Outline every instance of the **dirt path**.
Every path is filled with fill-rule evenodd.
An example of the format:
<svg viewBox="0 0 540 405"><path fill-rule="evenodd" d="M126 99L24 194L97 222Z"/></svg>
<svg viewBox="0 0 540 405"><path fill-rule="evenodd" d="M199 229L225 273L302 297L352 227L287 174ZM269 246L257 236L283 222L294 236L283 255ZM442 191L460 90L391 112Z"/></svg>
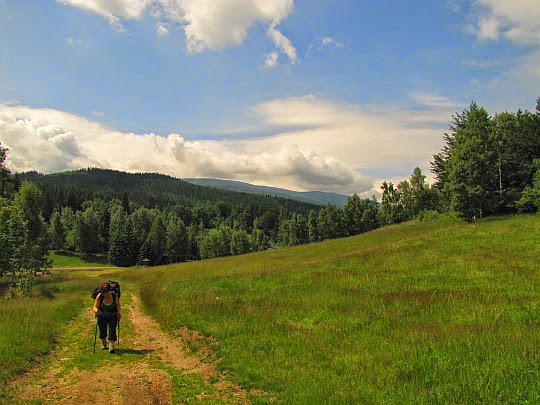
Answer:
<svg viewBox="0 0 540 405"><path fill-rule="evenodd" d="M130 304L124 306L124 313L128 318L122 322L122 328L128 329L121 336L121 344L115 356L99 349L99 341L94 356L88 333L95 323L91 308L86 308L81 316L70 325L71 335L62 338L58 347L44 362L12 383L11 390L19 401L26 402L74 404L99 403L147 404L165 404L214 400L221 403L247 404L251 395L265 395L261 392L247 391L230 381L215 368L219 360L212 360L212 355L198 357L187 352L181 339L173 337L162 330L157 322L142 311L139 297L132 296ZM198 339L197 333L182 330L182 339Z"/></svg>

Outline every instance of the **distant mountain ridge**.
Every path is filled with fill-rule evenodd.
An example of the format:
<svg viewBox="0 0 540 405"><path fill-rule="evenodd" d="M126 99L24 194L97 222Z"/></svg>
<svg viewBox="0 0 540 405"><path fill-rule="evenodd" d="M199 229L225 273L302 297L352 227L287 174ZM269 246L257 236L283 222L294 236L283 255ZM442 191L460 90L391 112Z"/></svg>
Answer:
<svg viewBox="0 0 540 405"><path fill-rule="evenodd" d="M348 196L332 192L313 191L303 192L294 191L275 187L264 186L260 186L240 181L209 178L183 178L182 180L189 183L202 186L208 186L222 189L232 191L242 192L275 196L324 206L329 203L340 206L344 206L348 198Z"/></svg>
<svg viewBox="0 0 540 405"><path fill-rule="evenodd" d="M162 208L179 204L189 207L193 207L198 204L216 203L220 201L225 201L231 204L253 204L260 207L275 208L283 208L288 211L302 213L307 215L311 209L317 210L320 205L286 197L276 197L254 193L242 192L215 187L197 185L170 176L157 173L129 173L107 169L89 168L44 175L36 172L19 173L20 181L29 180L42 187L46 203L59 199L63 200L63 206L80 207L84 201L100 198L106 201L114 198L122 199L125 192L131 201L147 207L157 207ZM47 212L52 211L52 205Z"/></svg>

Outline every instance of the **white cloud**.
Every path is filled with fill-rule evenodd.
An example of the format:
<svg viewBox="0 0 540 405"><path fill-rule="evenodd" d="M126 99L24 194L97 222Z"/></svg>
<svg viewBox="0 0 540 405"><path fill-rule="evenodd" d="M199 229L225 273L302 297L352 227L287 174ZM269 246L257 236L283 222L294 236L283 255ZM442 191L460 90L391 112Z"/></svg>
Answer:
<svg viewBox="0 0 540 405"><path fill-rule="evenodd" d="M219 50L228 47L241 45L247 36L248 30L257 23L266 23L273 27L280 23L290 12L293 6L293 0L275 0L271 2L264 0L177 0L180 12L175 7L173 13L168 12L171 1L164 3L163 13L173 19L185 23L184 29L186 34L187 45L189 52L199 52L205 49Z"/></svg>
<svg viewBox="0 0 540 405"><path fill-rule="evenodd" d="M62 4L80 8L86 11L95 13L105 18L119 31L123 31L124 27L121 23L121 19L129 19L129 20L141 18L145 10L154 0L56 0Z"/></svg>
<svg viewBox="0 0 540 405"><path fill-rule="evenodd" d="M214 177L239 180L298 190L318 190L348 193L373 193L381 185L362 173L369 172L378 178L399 179L407 178L415 166L420 166L429 177L429 162L442 145L442 135L452 114L466 107L441 97L418 92L413 94L424 105L413 110L389 106L380 107L332 102L313 95L275 99L255 105L251 110L251 129L269 131L273 135L229 140L186 140L179 134L159 135L151 133L139 134L117 131L91 120L57 110L0 104L0 139L10 150L8 166L15 170L37 170L45 173L85 167L101 167L133 172L160 172L179 177Z"/></svg>
<svg viewBox="0 0 540 405"><path fill-rule="evenodd" d="M515 60L513 66L503 72L497 77L485 84L486 89L497 91L493 95L494 98L503 91L506 99L516 98L522 102L524 101L528 103L535 101L538 96L538 90L540 87L540 48Z"/></svg>
<svg viewBox="0 0 540 405"><path fill-rule="evenodd" d="M242 180L300 190L319 189L346 192L361 192L371 189L371 181L350 168L346 163L328 153L317 144L313 148L300 137L301 145L293 143L293 139L282 141L281 136L269 137L259 140L221 141L186 141L180 134L159 135L151 133L137 134L112 130L100 124L75 115L52 109L41 109L19 106L0 105L0 139L10 150L8 167L18 171L37 170L45 173L85 167L100 167L135 172L160 172L179 177L216 177Z"/></svg>
<svg viewBox="0 0 540 405"><path fill-rule="evenodd" d="M185 33L187 50L191 53L197 53L207 49L217 51L228 47L239 46L244 42L248 34L249 29L258 24L268 25L267 33L278 49L286 54L293 64L298 62L297 52L291 41L278 30L277 26L289 15L293 8L294 0L137 0L57 0L59 3L76 7L95 13L105 18L119 31L124 31L122 20L132 20L142 18L146 10L161 20L156 27L158 35L163 36L169 34L169 28L163 21L181 25Z"/></svg>
<svg viewBox="0 0 540 405"><path fill-rule="evenodd" d="M156 31L159 36L162 37L169 35L170 31L168 25L168 24L159 22L156 26Z"/></svg>
<svg viewBox="0 0 540 405"><path fill-rule="evenodd" d="M99 111L93 111L90 113L94 116L99 117L101 117L99 118L104 117L104 113Z"/></svg>
<svg viewBox="0 0 540 405"><path fill-rule="evenodd" d="M286 37L278 30L276 28L274 23L268 28L268 35L271 37L278 49L285 53L293 64L297 63L299 60L297 54L296 48L292 44L290 40Z"/></svg>
<svg viewBox="0 0 540 405"><path fill-rule="evenodd" d="M458 102L447 97L440 96L438 95L420 92L413 92L409 95L414 101L421 105L432 107L444 107L449 108L458 106L463 104L462 102Z"/></svg>
<svg viewBox="0 0 540 405"><path fill-rule="evenodd" d="M420 166L428 176L429 163L434 153L439 152L442 142L442 135L452 114L466 106L453 103L439 102L414 110L409 110L390 106L380 107L352 105L332 102L312 96L294 97L274 100L257 105L252 109L261 124L290 128L272 136L242 141L242 149L250 153L260 150L274 151L287 145L296 144L301 150L310 149L338 159L357 174L366 171L392 173L391 177L407 178L415 166Z"/></svg>
<svg viewBox="0 0 540 405"><path fill-rule="evenodd" d="M264 63L261 67L266 69L275 67L278 63L278 53L276 52L271 52L266 55L266 58Z"/></svg>
<svg viewBox="0 0 540 405"><path fill-rule="evenodd" d="M80 52L85 52L91 49L92 47L92 41L88 38L81 38L67 37L65 40L68 45L73 48Z"/></svg>
<svg viewBox="0 0 540 405"><path fill-rule="evenodd" d="M530 47L529 53L506 63L500 63L500 65L510 65L497 77L482 84L482 89L490 92L496 91L492 97L497 97L503 92L506 100L514 100L520 103L536 99L540 81L540 0L474 0L476 7L470 17L474 21L467 33L475 35L478 39L496 41L502 38L522 46ZM491 67L498 62L490 62L466 63L470 66L481 68ZM499 107L502 103L495 102Z"/></svg>
<svg viewBox="0 0 540 405"><path fill-rule="evenodd" d="M517 43L532 45L536 46L540 45L540 5L538 0L475 0L477 4L481 7L481 11L477 17L476 29L475 33L479 39L492 40L497 40L501 35L506 38Z"/></svg>
<svg viewBox="0 0 540 405"><path fill-rule="evenodd" d="M344 46L342 43L338 42L332 38L327 36L328 37L323 37L321 40L321 45L319 49L320 50L324 47L329 45L333 45L339 48L345 47Z"/></svg>

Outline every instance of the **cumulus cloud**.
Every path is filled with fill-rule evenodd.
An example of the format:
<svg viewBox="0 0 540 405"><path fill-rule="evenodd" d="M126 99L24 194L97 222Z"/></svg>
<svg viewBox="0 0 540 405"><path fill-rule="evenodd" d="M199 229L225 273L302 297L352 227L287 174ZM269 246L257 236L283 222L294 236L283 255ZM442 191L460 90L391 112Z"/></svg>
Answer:
<svg viewBox="0 0 540 405"><path fill-rule="evenodd" d="M486 90L493 89L505 92L507 99L513 97L517 100L534 99L539 95L535 93L540 85L540 20L540 5L538 0L474 0L475 8L472 15L473 24L468 31L479 39L496 41L502 38L520 45L530 47L530 52L526 55L512 61L511 66L506 68L500 75L483 86ZM478 68L490 67L494 61L489 63L467 64Z"/></svg>
<svg viewBox="0 0 540 405"><path fill-rule="evenodd" d="M138 134L113 130L93 121L68 113L51 109L42 109L19 106L0 105L0 140L10 148L9 167L17 171L36 170L45 173L87 167L101 167L133 172L160 172L179 177L216 177L230 179L237 179L299 190L318 189L346 192L363 192L371 189L372 183L370 179L361 175L342 160L327 153L321 154L319 148L313 148L302 139L298 138L302 145L294 143L292 138L283 142L279 134L275 137L267 137L260 140L212 141L205 140L187 141L179 134L160 135L152 133Z"/></svg>
<svg viewBox="0 0 540 405"><path fill-rule="evenodd" d="M138 19L142 17L144 11L154 0L56 0L62 4L77 7L87 11L95 13L105 18L119 31L123 31L124 28L121 22L122 19Z"/></svg>
<svg viewBox="0 0 540 405"><path fill-rule="evenodd" d="M494 40L498 39L501 35L506 38L517 43L537 46L540 45L540 6L537 0L515 0L511 1L501 0L476 0L476 3L480 6L481 10L477 17L476 27L474 31L479 39Z"/></svg>
<svg viewBox="0 0 540 405"><path fill-rule="evenodd" d="M277 27L292 11L294 0L144 0L57 0L62 4L73 6L95 13L105 18L119 31L124 31L122 20L132 20L141 18L147 9L150 14L161 20L156 27L158 35L163 36L169 34L169 28L163 21L181 25L185 33L187 50L191 53L201 52L206 49L219 50L229 47L241 45L246 39L249 29L258 24L264 24L268 26L267 33L279 50L287 55L293 64L298 61L297 51L290 41Z"/></svg>

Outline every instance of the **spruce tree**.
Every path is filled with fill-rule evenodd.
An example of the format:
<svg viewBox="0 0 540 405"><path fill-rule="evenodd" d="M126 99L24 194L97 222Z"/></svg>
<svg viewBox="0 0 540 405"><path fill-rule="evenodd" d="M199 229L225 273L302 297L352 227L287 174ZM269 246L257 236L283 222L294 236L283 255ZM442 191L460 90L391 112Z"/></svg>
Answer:
<svg viewBox="0 0 540 405"><path fill-rule="evenodd" d="M154 220L148 236L148 240L151 246L153 252L156 256L156 264L160 264L166 251L167 241L167 230L164 223L161 215L158 215Z"/></svg>
<svg viewBox="0 0 540 405"><path fill-rule="evenodd" d="M154 265L155 258L155 254L152 249L151 243L147 240L146 240L141 247L139 252L137 265L140 266Z"/></svg>
<svg viewBox="0 0 540 405"><path fill-rule="evenodd" d="M183 221L175 215L172 215L167 224L166 253L170 261L178 262L179 261L185 261L188 255L189 250L187 230Z"/></svg>

